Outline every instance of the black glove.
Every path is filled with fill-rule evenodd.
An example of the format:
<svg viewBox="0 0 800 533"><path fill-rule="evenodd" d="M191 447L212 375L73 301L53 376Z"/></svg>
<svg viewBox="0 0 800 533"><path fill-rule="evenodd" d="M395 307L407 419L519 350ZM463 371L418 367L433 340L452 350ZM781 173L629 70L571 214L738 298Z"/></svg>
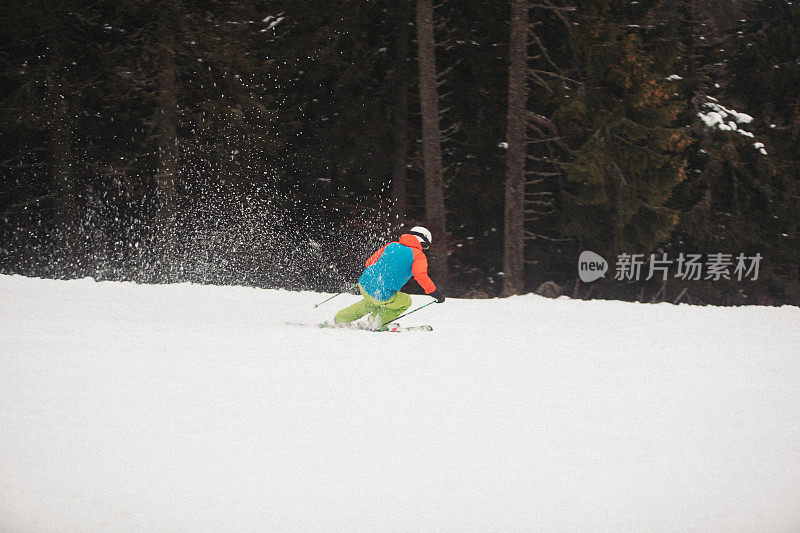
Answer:
<svg viewBox="0 0 800 533"><path fill-rule="evenodd" d="M437 290L436 290L431 293L428 295L436 299L437 304L438 303L443 303L446 299L444 295L443 295Z"/></svg>

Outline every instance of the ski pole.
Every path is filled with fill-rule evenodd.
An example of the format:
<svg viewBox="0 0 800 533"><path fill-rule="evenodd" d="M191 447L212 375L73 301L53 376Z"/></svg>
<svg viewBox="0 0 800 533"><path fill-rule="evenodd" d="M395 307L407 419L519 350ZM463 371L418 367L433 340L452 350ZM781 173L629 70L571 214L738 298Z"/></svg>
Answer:
<svg viewBox="0 0 800 533"><path fill-rule="evenodd" d="M344 292L340 292L320 302L312 307L316 308L325 303L340 295L346 293ZM350 290L355 287L355 285L353 285L347 288Z"/></svg>
<svg viewBox="0 0 800 533"><path fill-rule="evenodd" d="M426 307L433 304L437 302L434 300L415 309L397 317L394 319L387 322L383 324L381 324L380 328L382 328L387 325L399 319L409 315Z"/></svg>
<svg viewBox="0 0 800 533"><path fill-rule="evenodd" d="M338 293L314 305L313 307L316 308L325 303L342 294L344 293Z"/></svg>

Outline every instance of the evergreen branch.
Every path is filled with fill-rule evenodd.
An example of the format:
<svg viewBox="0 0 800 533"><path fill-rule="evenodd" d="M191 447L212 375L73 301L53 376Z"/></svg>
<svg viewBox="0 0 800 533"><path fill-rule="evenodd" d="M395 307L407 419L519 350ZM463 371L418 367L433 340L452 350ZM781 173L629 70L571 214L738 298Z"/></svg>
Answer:
<svg viewBox="0 0 800 533"><path fill-rule="evenodd" d="M543 88L547 91L552 95L554 95L554 91L544 79L539 76L536 72L529 70L528 71L526 76L529 81L534 81L538 85Z"/></svg>
<svg viewBox="0 0 800 533"><path fill-rule="evenodd" d="M461 60L458 60L452 65L446 68L437 74L437 80L443 80L451 73L453 69L461 63Z"/></svg>
<svg viewBox="0 0 800 533"><path fill-rule="evenodd" d="M529 172L531 176L532 175L547 177L559 176L563 174L560 172L554 172L532 171L526 171Z"/></svg>
<svg viewBox="0 0 800 533"><path fill-rule="evenodd" d="M536 179L526 179L525 182L525 186L538 185L544 182L544 178L538 178ZM526 195L531 194L535 194L527 191L525 193ZM530 175L530 172L526 172L525 175Z"/></svg>
<svg viewBox="0 0 800 533"><path fill-rule="evenodd" d="M525 237L531 239L539 239L546 240L552 242L570 242L574 240L570 238L555 238L549 237L535 233L530 231L525 231Z"/></svg>
<svg viewBox="0 0 800 533"><path fill-rule="evenodd" d="M547 143L555 141L563 141L563 137L549 137L549 138L530 140L526 140L526 145L534 144Z"/></svg>
<svg viewBox="0 0 800 533"><path fill-rule="evenodd" d="M530 7L548 10L559 18L559 19L566 27L572 29L569 21L564 14L564 12L573 12L577 11L577 8L573 6L556 6L549 0L542 0L543 4L531 4Z"/></svg>
<svg viewBox="0 0 800 533"><path fill-rule="evenodd" d="M535 24L529 25L528 35L532 37L541 51L546 61L555 69L560 72L564 72L556 63L549 54L546 47L538 36L534 29Z"/></svg>
<svg viewBox="0 0 800 533"><path fill-rule="evenodd" d="M561 137L556 125L552 120L537 113L529 111L528 114L528 119L534 123L547 129L551 134L554 140L553 142L557 145L569 155L574 155L575 151L567 145L565 141Z"/></svg>
<svg viewBox="0 0 800 533"><path fill-rule="evenodd" d="M5 211L3 213L4 216L9 214L13 211L23 209L32 204L37 204L43 200L56 198L60 196L54 193L46 194L32 199L7 206Z"/></svg>
<svg viewBox="0 0 800 533"><path fill-rule="evenodd" d="M451 135L459 131L462 123L460 121L454 123L450 126L440 131L440 134L445 135Z"/></svg>
<svg viewBox="0 0 800 533"><path fill-rule="evenodd" d="M554 164L558 162L558 161L546 157L542 157L531 155L526 155L527 160L538 162L550 164Z"/></svg>
<svg viewBox="0 0 800 533"><path fill-rule="evenodd" d="M537 74L541 74L551 76L562 80L571 82L581 86L583 86L584 82L579 81L561 74L558 74L550 71L535 69L530 68L529 71Z"/></svg>

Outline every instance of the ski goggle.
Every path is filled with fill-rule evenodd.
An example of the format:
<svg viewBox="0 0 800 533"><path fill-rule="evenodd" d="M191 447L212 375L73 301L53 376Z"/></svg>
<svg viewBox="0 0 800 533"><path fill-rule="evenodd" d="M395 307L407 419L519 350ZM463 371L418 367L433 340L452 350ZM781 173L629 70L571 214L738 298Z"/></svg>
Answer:
<svg viewBox="0 0 800 533"><path fill-rule="evenodd" d="M430 242L427 237L423 234L418 232L409 232L409 234L413 235L419 238L420 239L420 243L423 250L423 251L427 251L430 247Z"/></svg>

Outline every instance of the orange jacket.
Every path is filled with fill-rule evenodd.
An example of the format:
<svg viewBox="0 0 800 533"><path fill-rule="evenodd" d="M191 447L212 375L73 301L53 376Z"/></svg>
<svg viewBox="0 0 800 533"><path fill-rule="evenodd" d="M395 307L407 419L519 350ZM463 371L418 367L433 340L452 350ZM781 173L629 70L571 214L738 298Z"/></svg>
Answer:
<svg viewBox="0 0 800 533"><path fill-rule="evenodd" d="M397 242L402 245L411 249L413 256L413 260L411 266L411 273L415 279L423 289L427 295L436 290L436 286L430 278L427 272L428 268L428 263L427 258L424 253L418 239L414 236L409 234L402 234ZM388 243L369 257L364 266L369 267L377 263L387 246L394 243Z"/></svg>

